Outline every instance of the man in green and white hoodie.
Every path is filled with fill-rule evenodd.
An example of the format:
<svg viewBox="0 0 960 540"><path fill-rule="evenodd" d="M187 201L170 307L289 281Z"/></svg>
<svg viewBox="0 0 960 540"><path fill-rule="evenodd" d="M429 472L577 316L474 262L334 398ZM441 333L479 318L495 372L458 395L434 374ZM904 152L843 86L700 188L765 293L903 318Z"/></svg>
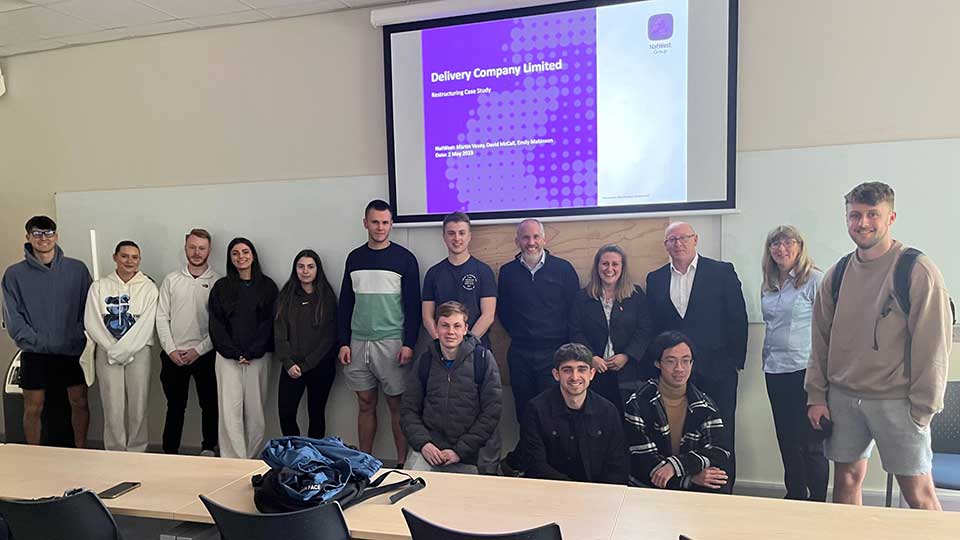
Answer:
<svg viewBox="0 0 960 540"><path fill-rule="evenodd" d="M89 289L84 316L85 329L96 344L95 363L104 415L104 445L107 450L145 451L148 443L147 410L151 354L151 347L154 343L154 325L159 291L152 279L140 271L140 250L136 243L122 240L116 247L113 258L117 266L115 271L95 281Z"/></svg>

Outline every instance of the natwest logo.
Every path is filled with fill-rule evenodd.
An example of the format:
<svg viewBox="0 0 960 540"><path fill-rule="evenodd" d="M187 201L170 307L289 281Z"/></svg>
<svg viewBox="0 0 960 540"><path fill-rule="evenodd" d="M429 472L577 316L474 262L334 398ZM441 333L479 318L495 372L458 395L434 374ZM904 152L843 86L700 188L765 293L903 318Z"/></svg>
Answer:
<svg viewBox="0 0 960 540"><path fill-rule="evenodd" d="M672 37L674 24L673 17L671 13L653 14L648 20L648 39L652 41L660 41L668 39Z"/></svg>

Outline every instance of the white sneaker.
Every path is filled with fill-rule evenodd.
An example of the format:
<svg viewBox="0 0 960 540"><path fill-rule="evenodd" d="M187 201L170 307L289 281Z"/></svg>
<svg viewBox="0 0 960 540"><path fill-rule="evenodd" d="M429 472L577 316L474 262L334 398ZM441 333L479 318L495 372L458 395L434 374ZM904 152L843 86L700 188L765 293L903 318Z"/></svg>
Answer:
<svg viewBox="0 0 960 540"><path fill-rule="evenodd" d="M209 457L216 457L216 453L212 450L206 449L201 451L200 456Z"/></svg>

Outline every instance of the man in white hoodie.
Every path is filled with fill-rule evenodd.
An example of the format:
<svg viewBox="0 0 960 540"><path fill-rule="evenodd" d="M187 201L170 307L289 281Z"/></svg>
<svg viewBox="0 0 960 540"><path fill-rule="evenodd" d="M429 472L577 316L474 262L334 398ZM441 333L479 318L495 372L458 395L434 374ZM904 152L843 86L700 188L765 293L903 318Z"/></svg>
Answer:
<svg viewBox="0 0 960 540"><path fill-rule="evenodd" d="M104 415L104 445L107 450L145 451L148 443L147 410L150 369L158 291L152 279L140 271L140 249L135 242L123 241L116 246L113 258L117 266L115 271L94 282L90 287L84 314L85 329L96 344L95 363Z"/></svg>
<svg viewBox="0 0 960 540"><path fill-rule="evenodd" d="M208 231L197 228L190 231L185 238L186 266L167 275L160 286L156 320L157 333L162 347L160 379L167 402L167 406L163 437L163 451L169 454L179 454L191 376L195 382L198 400L202 413L202 430L201 455L214 456L218 440L218 406L214 351L209 333L208 300L212 286L222 276L209 267L208 262L212 239Z"/></svg>

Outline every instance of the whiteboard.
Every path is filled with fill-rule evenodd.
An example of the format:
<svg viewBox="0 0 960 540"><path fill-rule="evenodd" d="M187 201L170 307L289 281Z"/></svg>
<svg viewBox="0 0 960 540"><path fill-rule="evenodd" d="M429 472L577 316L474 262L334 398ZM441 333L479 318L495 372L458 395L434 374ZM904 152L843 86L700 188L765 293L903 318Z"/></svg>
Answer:
<svg viewBox="0 0 960 540"><path fill-rule="evenodd" d="M804 236L810 253L818 267L825 270L855 247L846 232L843 195L862 181L884 181L895 189L897 218L892 228L893 237L928 254L944 274L948 289L960 285L960 260L955 251L957 241L949 217L955 213L960 196L960 139L941 139L850 145L738 153L738 206L741 213L722 216L722 252L725 259L733 262L742 281L750 322L762 322L759 299L762 279L760 265L766 234L778 224L793 224Z"/></svg>

